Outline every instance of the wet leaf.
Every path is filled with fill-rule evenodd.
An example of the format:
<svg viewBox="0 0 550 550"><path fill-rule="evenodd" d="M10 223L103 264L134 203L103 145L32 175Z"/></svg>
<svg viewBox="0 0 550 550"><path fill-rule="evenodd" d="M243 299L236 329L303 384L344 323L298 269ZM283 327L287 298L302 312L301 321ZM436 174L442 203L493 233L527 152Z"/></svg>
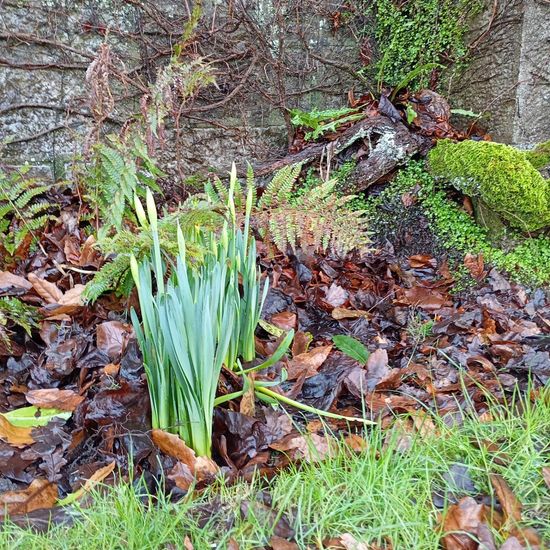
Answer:
<svg viewBox="0 0 550 550"><path fill-rule="evenodd" d="M295 334L292 344L291 353L292 351L292 356L296 356L300 354L308 351L309 346L313 340L311 333L298 331Z"/></svg>
<svg viewBox="0 0 550 550"><path fill-rule="evenodd" d="M342 287L334 283L332 283L330 287L325 291L325 296L324 301L329 305L333 307L339 307L344 305L348 299L349 295L347 291Z"/></svg>
<svg viewBox="0 0 550 550"><path fill-rule="evenodd" d="M467 268L470 274L475 280L480 281L485 277L486 273L484 266L484 261L483 254L473 255L469 253L465 255L464 262L465 267Z"/></svg>
<svg viewBox="0 0 550 550"><path fill-rule="evenodd" d="M215 462L211 459L207 457L197 457L194 451L188 447L182 439L177 436L158 429L153 429L151 433L152 439L157 447L166 454L180 461L187 466L192 475L196 477L199 481L218 474L219 469Z"/></svg>
<svg viewBox="0 0 550 550"><path fill-rule="evenodd" d="M363 310L353 310L339 307L335 307L331 313L332 317L337 320L347 319L362 318L368 316L368 312Z"/></svg>
<svg viewBox="0 0 550 550"><path fill-rule="evenodd" d="M426 288L421 286L416 286L410 289L404 289L403 294L407 303L427 310L437 310L450 303L447 296L433 289Z"/></svg>
<svg viewBox="0 0 550 550"><path fill-rule="evenodd" d="M43 479L35 479L26 489L18 491L10 491L0 494L0 517L4 516L7 511L7 515L17 515L26 514L35 510L42 509L52 508L56 503L58 492L57 485Z"/></svg>
<svg viewBox="0 0 550 550"><path fill-rule="evenodd" d="M295 329L296 325L297 318L296 314L288 311L284 311L276 314L271 317L271 324L285 331Z"/></svg>
<svg viewBox="0 0 550 550"><path fill-rule="evenodd" d="M35 406L30 406L13 410L6 413L0 414L14 426L24 428L29 428L41 426L45 426L52 420L58 418L65 420L71 417L71 412L66 411L53 408L39 408Z"/></svg>
<svg viewBox="0 0 550 550"><path fill-rule="evenodd" d="M64 411L74 411L85 398L79 395L74 390L62 390L55 388L49 389L41 389L28 391L25 396L28 402L40 408L51 409L56 409Z"/></svg>
<svg viewBox="0 0 550 550"><path fill-rule="evenodd" d="M86 481L83 486L76 491L68 495L64 499L58 500L57 505L64 506L70 504L81 498L85 494L89 492L94 486L101 482L113 472L116 465L116 461L112 461L111 463L99 469L88 479Z"/></svg>
<svg viewBox="0 0 550 550"><path fill-rule="evenodd" d="M517 523L522 521L522 505L518 498L514 494L509 486L502 476L495 474L490 475L491 482L504 513L504 518L506 522Z"/></svg>
<svg viewBox="0 0 550 550"><path fill-rule="evenodd" d="M77 284L69 290L59 299L58 304L64 306L72 306L70 307L82 306L84 303L82 298L82 294L86 286L81 284Z"/></svg>
<svg viewBox="0 0 550 550"><path fill-rule="evenodd" d="M314 433L306 435L290 434L281 440L270 445L271 448L278 451L290 453L293 459L303 459L307 462L313 463L321 461L331 456L336 452L336 448L328 438Z"/></svg>
<svg viewBox="0 0 550 550"><path fill-rule="evenodd" d="M390 370L388 366L388 355L386 349L376 349L368 358L366 368L367 372L369 389L374 389L382 379L383 379L389 374Z"/></svg>
<svg viewBox="0 0 550 550"><path fill-rule="evenodd" d="M471 497L464 497L456 504L450 506L445 516L443 526L444 535L442 538L442 543L445 550L478 550L478 544L476 540L479 531L484 522L485 508L484 504L479 504Z"/></svg>
<svg viewBox="0 0 550 550"><path fill-rule="evenodd" d="M340 536L340 541L343 546L346 550L371 550L370 546L363 542L358 541L355 537L348 533L347 533Z"/></svg>
<svg viewBox="0 0 550 550"><path fill-rule="evenodd" d="M294 380L301 376L310 377L316 374L319 369L323 364L329 355L333 345L327 345L313 348L292 358L288 364L288 380Z"/></svg>
<svg viewBox="0 0 550 550"><path fill-rule="evenodd" d="M275 535L270 538L269 543L270 547L274 550L299 550L299 546L294 542L289 541L284 538Z"/></svg>
<svg viewBox="0 0 550 550"><path fill-rule="evenodd" d="M32 288L32 284L22 277L3 270L0 274L0 295L18 295L24 293Z"/></svg>
<svg viewBox="0 0 550 550"><path fill-rule="evenodd" d="M177 461L176 463L168 473L166 478L170 480L180 489L186 491L192 486L196 479L188 466L181 461Z"/></svg>
<svg viewBox="0 0 550 550"><path fill-rule="evenodd" d="M101 323L97 326L96 333L97 348L108 356L111 361L117 360L124 352L133 333L133 329L131 325L117 321L109 321Z"/></svg>
<svg viewBox="0 0 550 550"><path fill-rule="evenodd" d="M40 278L34 273L28 273L28 279L34 289L48 304L58 304L61 299L63 295L62 291L54 284L50 282Z"/></svg>
<svg viewBox="0 0 550 550"><path fill-rule="evenodd" d="M15 426L8 421L3 414L0 414L0 438L11 445L18 447L24 447L35 442L31 435L32 428L19 427Z"/></svg>

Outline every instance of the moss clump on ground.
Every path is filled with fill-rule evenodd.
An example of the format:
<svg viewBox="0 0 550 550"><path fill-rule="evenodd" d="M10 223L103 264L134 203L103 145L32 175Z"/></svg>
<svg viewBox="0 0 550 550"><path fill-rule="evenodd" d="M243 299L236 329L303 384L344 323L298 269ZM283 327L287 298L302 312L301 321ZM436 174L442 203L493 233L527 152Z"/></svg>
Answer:
<svg viewBox="0 0 550 550"><path fill-rule="evenodd" d="M507 245L500 247L495 245L490 238L489 230L481 226L449 196L449 192L428 173L423 162L411 162L407 167L399 172L397 176L378 197L372 198L367 202L366 209L371 217L377 218L390 201L396 202L402 211L403 207L402 197L414 195L417 204L429 221L430 227L443 249L462 254L482 254L486 262L493 265L498 269L505 271L515 280L526 284L540 286L550 282L550 239L546 237L527 237L517 231L507 230L504 241Z"/></svg>
<svg viewBox="0 0 550 550"><path fill-rule="evenodd" d="M525 231L535 231L550 224L550 183L536 169L527 158L526 153L508 145L489 142L465 141L456 144L449 140L441 140L429 155L429 164L431 173L450 182L464 194L479 198L489 210L497 214L512 227Z"/></svg>

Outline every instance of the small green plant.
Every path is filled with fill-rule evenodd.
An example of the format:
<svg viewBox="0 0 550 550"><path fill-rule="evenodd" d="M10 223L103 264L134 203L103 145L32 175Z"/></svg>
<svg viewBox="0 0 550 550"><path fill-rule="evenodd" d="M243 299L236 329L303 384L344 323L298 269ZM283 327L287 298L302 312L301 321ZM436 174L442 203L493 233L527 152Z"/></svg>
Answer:
<svg viewBox="0 0 550 550"><path fill-rule="evenodd" d="M407 83L410 87L417 89L428 86L430 73L435 64L443 64L447 66L453 63L464 63L468 54L466 36L468 29L468 19L482 8L479 0L418 0L414 2L399 2L395 0L354 0L353 4L359 13L367 16L367 20L374 19L374 38L368 25L364 25L364 33L368 38L375 39L378 50L381 54L372 66L367 67L364 71L372 73L378 82L395 86L404 81L408 75L413 75Z"/></svg>
<svg viewBox="0 0 550 550"><path fill-rule="evenodd" d="M15 255L22 244L29 238L34 239L35 233L43 229L48 221L55 218L52 214L59 208L45 197L51 186L37 183L37 179L26 177L31 167L27 165L19 170L8 173L0 169L0 236L1 242L0 247L4 249L10 257Z"/></svg>
<svg viewBox="0 0 550 550"><path fill-rule="evenodd" d="M306 141L315 141L327 133L336 131L338 127L348 122L359 120L364 117L364 113L358 112L358 108L344 108L318 111L316 108L308 112L296 108L290 110L291 119L290 120L293 126L306 129L304 137Z"/></svg>
<svg viewBox="0 0 550 550"><path fill-rule="evenodd" d="M227 355L237 311L236 290L228 285L229 257L223 243L216 245L216 254L209 255L204 264L197 268L190 266L186 258L186 247L182 229L177 229L178 255L166 283L165 279L168 269L161 252L156 206L149 191L147 197L147 215L136 197L136 211L141 224L150 228L153 241L151 257L138 263L135 257L131 257L131 270L137 288L142 318L142 324L132 309L132 320L144 359L151 401L153 427L176 432L200 456L211 456L212 417L217 384L223 362Z"/></svg>
<svg viewBox="0 0 550 550"><path fill-rule="evenodd" d="M434 322L432 319L427 319L421 314L417 312L412 312L409 316L406 331L410 339L415 347L419 345L427 339L431 335Z"/></svg>
<svg viewBox="0 0 550 550"><path fill-rule="evenodd" d="M541 170L548 167L550 164L550 140L539 144L533 149L524 153L527 159L537 170Z"/></svg>
<svg viewBox="0 0 550 550"><path fill-rule="evenodd" d="M504 144L490 142L469 140L457 143L447 140L440 140L429 153L429 164L432 174L449 182L464 194L479 199L490 212L499 216L511 226L524 231L534 231L550 224L550 184L529 161L525 152Z"/></svg>
<svg viewBox="0 0 550 550"><path fill-rule="evenodd" d="M17 298L4 297L0 299L0 348L2 344L8 352L12 349L10 338L11 332L10 327L19 326L30 336L32 329L37 327L37 309L23 302Z"/></svg>
<svg viewBox="0 0 550 550"><path fill-rule="evenodd" d="M357 339L346 335L335 335L332 339L335 346L338 350L355 360L363 364L366 364L370 354L367 348Z"/></svg>

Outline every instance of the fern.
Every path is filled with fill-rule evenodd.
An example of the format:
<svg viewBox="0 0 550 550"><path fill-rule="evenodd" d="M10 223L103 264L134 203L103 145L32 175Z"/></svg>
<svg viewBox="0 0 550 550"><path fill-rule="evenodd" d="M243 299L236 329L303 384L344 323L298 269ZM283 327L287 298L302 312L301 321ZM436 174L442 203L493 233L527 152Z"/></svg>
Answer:
<svg viewBox="0 0 550 550"><path fill-rule="evenodd" d="M252 215L254 225L264 240L272 243L280 250L284 252L289 248L295 251L298 247L320 251L330 250L340 255L344 255L355 249L364 249L370 241L367 232L367 221L360 210L351 210L349 204L355 196L339 196L335 189L338 180L332 180L312 188L309 192L298 196L293 191L301 171L301 164L285 167L278 171L265 189L259 200L255 200ZM226 204L228 190L217 180L206 185L206 197L215 203ZM235 206L244 205L245 190L236 182ZM254 185L253 175L250 169L247 175L247 187Z"/></svg>
<svg viewBox="0 0 550 550"><path fill-rule="evenodd" d="M132 219L131 206L135 193L143 197L147 187L158 193L159 189L155 179L164 175L147 153L145 145L141 139L135 138L131 145L122 142L114 136L110 136L109 144L99 143L95 146L93 158L84 178L84 185L86 189L86 200L96 208L95 219L100 239L108 234L112 229L121 230L125 219Z"/></svg>
<svg viewBox="0 0 550 550"><path fill-rule="evenodd" d="M142 228L136 233L124 228L111 237L103 237L97 244L103 254L111 258L85 287L84 298L88 301L92 302L106 292L115 290L119 295L128 295L133 287L133 282L130 272L130 258L133 254L138 260L149 254L153 244L152 233L147 229ZM214 231L223 225L224 217L204 197L195 195L191 197L176 211L161 218L158 225L161 248L168 257L174 257L178 255L177 232L177 227L180 226L186 238L186 250L189 261L201 263L208 243L196 238L199 232L203 230Z"/></svg>
<svg viewBox="0 0 550 550"><path fill-rule="evenodd" d="M10 353L12 348L10 338L11 332L10 327L15 325L24 329L30 337L32 329L37 327L36 316L37 309L26 304L17 298L9 298L5 297L0 299L0 347L4 347Z"/></svg>
<svg viewBox="0 0 550 550"><path fill-rule="evenodd" d="M29 236L34 237L34 233L42 230L48 221L55 218L51 213L59 207L48 201L45 197L49 189L49 185L38 185L36 179L25 177L31 167L25 166L19 171L15 171L10 174L0 170L0 232L1 246L10 256L14 256L22 244L27 240Z"/></svg>

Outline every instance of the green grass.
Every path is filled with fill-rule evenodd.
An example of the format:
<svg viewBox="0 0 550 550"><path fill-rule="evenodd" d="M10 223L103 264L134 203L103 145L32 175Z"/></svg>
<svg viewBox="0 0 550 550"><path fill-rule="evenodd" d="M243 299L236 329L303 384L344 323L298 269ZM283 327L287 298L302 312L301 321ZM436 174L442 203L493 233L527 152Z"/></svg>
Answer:
<svg viewBox="0 0 550 550"><path fill-rule="evenodd" d="M395 427L387 432L373 427L367 437L369 447L360 454L350 453L340 444L337 455L319 464L296 466L282 473L269 484L259 481L228 486L220 482L199 496L174 503L161 496L157 502L144 491L120 484L103 494L95 492L91 507L78 509L73 527L54 527L46 534L37 534L6 523L0 533L0 548L53 550L76 549L145 549L182 548L185 536L189 537L196 549L225 548L232 537L239 543L241 550L264 547L273 533L273 518L266 520L261 510L243 517L240 504L260 502L260 489L269 492L273 502L274 517L286 514L296 532L295 538L300 548L316 547L322 540L347 533L362 541L381 543L385 537L391 538L395 549L438 549L441 535L438 525L438 511L432 504L433 491L451 489L444 476L453 464L465 465L479 493L492 495L489 473L502 474L524 505L525 524L537 528L545 540L550 541L550 498L541 474L542 466L550 466L550 387L533 402L516 398L514 405L502 406L495 403L491 408L492 421L480 422L475 415L466 415L463 425L448 427L441 419L433 419L438 433L425 436L410 434L411 445L408 451L395 450L403 441L403 431ZM501 452L511 457L508 465L496 464L494 454L472 443L485 440L498 444ZM205 516L204 510L215 510L214 515ZM503 539L497 534L497 543Z"/></svg>

